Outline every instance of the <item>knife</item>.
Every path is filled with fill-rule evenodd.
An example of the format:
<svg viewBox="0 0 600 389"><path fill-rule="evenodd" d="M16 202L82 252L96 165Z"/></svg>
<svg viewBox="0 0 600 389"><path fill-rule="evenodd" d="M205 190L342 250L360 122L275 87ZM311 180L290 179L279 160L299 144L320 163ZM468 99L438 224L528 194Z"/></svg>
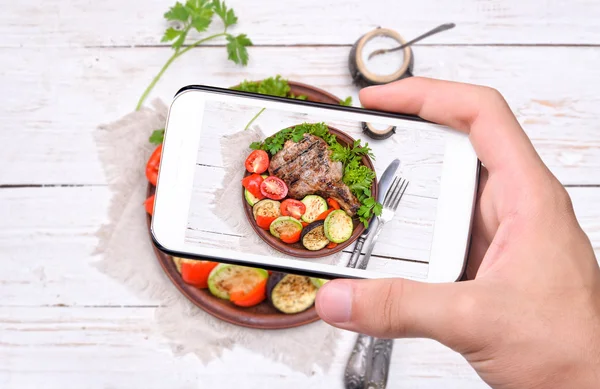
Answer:
<svg viewBox="0 0 600 389"><path fill-rule="evenodd" d="M394 159L386 169L379 180L377 200L379 203L383 203L386 194L392 182L400 163L399 159ZM347 265L350 268L355 268L362 252L362 248L368 236L370 231L372 231L372 226L376 223L376 219L374 217L369 225L359 237L355 246L353 252Z"/></svg>

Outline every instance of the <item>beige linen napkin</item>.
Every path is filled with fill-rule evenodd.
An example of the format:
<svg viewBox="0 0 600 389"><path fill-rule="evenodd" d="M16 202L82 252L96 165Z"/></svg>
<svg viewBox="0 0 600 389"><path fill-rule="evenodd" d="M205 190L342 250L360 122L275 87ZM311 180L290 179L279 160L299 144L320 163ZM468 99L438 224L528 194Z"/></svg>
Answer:
<svg viewBox="0 0 600 389"><path fill-rule="evenodd" d="M157 302L153 329L167 338L175 355L194 353L204 364L220 356L223 350L239 345L275 361L279 361L300 372L311 374L315 368L327 371L331 364L339 331L321 322L287 330L257 330L240 327L219 320L206 313L188 301L175 287L164 273L155 256L148 233L143 205L147 184L144 173L145 162L154 148L147 140L152 131L164 127L167 111L166 105L161 100L154 100L151 106L129 114L110 124L100 126L95 134L99 156L104 168L109 186L113 194L109 210L109 223L101 227L97 234L99 241L96 252L100 258L94 264L100 271L121 282L141 298ZM260 138L260 130L255 128L244 134L237 134L222 140L223 156L227 170L225 181L231 183L242 170L236 168L240 154L235 145L247 148L247 138ZM247 231L247 223L243 218L243 212L220 214L214 213L244 235ZM218 201L230 201L222 196L226 193L239 193L239 185L236 191L219 190L214 194ZM330 263L338 261L336 256L322 259ZM219 207L225 211L234 207ZM256 242L262 247L267 246L261 242Z"/></svg>

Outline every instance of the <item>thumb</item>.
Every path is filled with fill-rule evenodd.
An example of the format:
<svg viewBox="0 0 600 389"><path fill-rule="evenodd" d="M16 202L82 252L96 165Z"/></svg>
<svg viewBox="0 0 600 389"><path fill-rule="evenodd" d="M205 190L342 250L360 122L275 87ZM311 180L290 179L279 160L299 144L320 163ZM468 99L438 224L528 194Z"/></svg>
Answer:
<svg viewBox="0 0 600 389"><path fill-rule="evenodd" d="M435 339L454 349L469 348L474 333L473 320L477 315L477 295L472 281L456 283L437 284L423 283L399 278L389 279L359 280L333 280L325 284L319 291L316 302L316 308L319 315L326 322L337 327L382 338L415 337L425 337Z"/></svg>

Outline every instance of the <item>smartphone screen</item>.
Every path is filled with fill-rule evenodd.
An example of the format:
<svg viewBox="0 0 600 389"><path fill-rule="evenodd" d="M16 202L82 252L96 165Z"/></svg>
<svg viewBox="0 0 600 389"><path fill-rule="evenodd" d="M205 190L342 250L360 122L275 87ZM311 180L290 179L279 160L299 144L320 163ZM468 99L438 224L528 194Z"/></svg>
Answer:
<svg viewBox="0 0 600 389"><path fill-rule="evenodd" d="M399 276L421 279L429 278L434 257L441 257L452 236L440 237L440 229L452 230L454 220L459 225L470 224L471 213L461 216L461 221L440 216L440 199L443 193L452 194L452 180L461 174L448 166L449 154L457 154L456 146L457 133L440 126L421 121L371 117L367 123L361 115L292 104L274 103L263 99L204 93L205 97L193 104L199 115L192 128L182 129L167 128L167 148L170 131L195 132L194 159L185 162L193 172L184 236L184 245L195 253L220 252L223 258L243 258L250 255L268 259L270 263L300 264L295 267L319 265L319 272L331 267L330 274L335 274L337 269L346 267L359 234L354 232L368 228L367 218L379 211L373 202L383 203L382 198L375 195L374 187L365 187L365 170L373 170L377 181L391 162L397 158L401 161L394 176L407 180L408 185L393 215L383 226L367 265L367 271L378 276ZM245 161L255 149L262 149L268 156L268 168L260 174L261 180L253 195L243 187L242 180L249 175ZM276 218L288 215L279 229L257 227L256 203L262 197L273 202L261 215ZM315 218L338 205L352 221L350 232L345 219L323 218L322 226L315 227ZM374 140L365 135L366 128L393 131L393 135L384 140ZM296 227L302 230L299 242L289 244L274 235L294 235ZM282 204L289 199L304 204L304 209L283 209ZM272 176L284 182L286 194L279 192L278 181L266 183ZM362 159L357 164L355 156L364 153L372 165L367 167ZM445 199L443 207L446 214L454 207ZM304 243L309 228L318 228ZM464 255L468 239L463 239L461 251ZM472 186L465 195L474 198ZM469 164L477 160L472 152ZM344 248L335 253L335 248L345 244ZM334 136L323 135L323 129ZM366 240L364 252L371 239ZM439 260L436 266L444 266Z"/></svg>

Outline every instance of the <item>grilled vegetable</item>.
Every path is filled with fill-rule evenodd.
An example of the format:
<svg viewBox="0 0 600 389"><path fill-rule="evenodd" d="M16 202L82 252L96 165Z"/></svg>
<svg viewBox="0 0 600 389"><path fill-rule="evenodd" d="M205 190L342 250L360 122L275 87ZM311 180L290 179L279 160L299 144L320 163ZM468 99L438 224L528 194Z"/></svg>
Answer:
<svg viewBox="0 0 600 389"><path fill-rule="evenodd" d="M260 186L260 190L263 196L275 200L280 200L286 197L288 193L288 188L284 181L277 177L273 176L270 176L263 180Z"/></svg>
<svg viewBox="0 0 600 389"><path fill-rule="evenodd" d="M153 195L149 197L144 201L144 206L147 213L151 215L153 214L153 211L155 199L155 195Z"/></svg>
<svg viewBox="0 0 600 389"><path fill-rule="evenodd" d="M327 198L327 203L329 206L329 207L334 209L337 210L341 208L339 203L336 199L332 198Z"/></svg>
<svg viewBox="0 0 600 389"><path fill-rule="evenodd" d="M315 195L308 195L303 198L302 202L306 207L306 211L302 216L302 220L306 222L311 223L316 220L318 216L328 209L327 203L325 199L319 196Z"/></svg>
<svg viewBox="0 0 600 389"><path fill-rule="evenodd" d="M208 287L211 293L215 296L222 299L230 299L231 296L238 297L238 302L244 296L252 295L254 290L264 287L264 282L269 276L266 270L235 265L225 264L218 264L211 272L208 278Z"/></svg>
<svg viewBox="0 0 600 389"><path fill-rule="evenodd" d="M238 306L245 307L249 307L254 306L260 303L266 299L266 287L267 279L264 279L256 285L253 289L247 292L243 291L232 291L230 294L230 301L234 304Z"/></svg>
<svg viewBox="0 0 600 389"><path fill-rule="evenodd" d="M253 206L253 214L256 222L258 226L264 229L268 230L273 221L277 219L280 215L280 203L277 201L266 199L260 201Z"/></svg>
<svg viewBox="0 0 600 389"><path fill-rule="evenodd" d="M157 182L158 174L162 151L162 144L160 144L153 152L150 157L147 163L145 173L147 178L150 183L156 186Z"/></svg>
<svg viewBox="0 0 600 389"><path fill-rule="evenodd" d="M297 219L300 219L302 215L306 212L306 208L305 204L300 201L293 199L285 199L281 204L281 214L284 216L291 216Z"/></svg>
<svg viewBox="0 0 600 389"><path fill-rule="evenodd" d="M218 264L217 262L194 260L182 258L180 261L180 271L184 282L197 287L203 289L208 287L208 277L211 272Z"/></svg>
<svg viewBox="0 0 600 389"><path fill-rule="evenodd" d="M317 289L309 277L289 274L280 273L274 272L270 277L267 283L267 296L269 300L275 308L284 313L292 314L304 311L313 305L316 297Z"/></svg>
<svg viewBox="0 0 600 389"><path fill-rule="evenodd" d="M248 172L261 174L265 172L269 165L269 156L265 151L261 150L253 150L247 158L245 162L245 167Z"/></svg>
<svg viewBox="0 0 600 389"><path fill-rule="evenodd" d="M287 243L295 243L300 239L300 235L303 227L301 223L297 220L289 216L281 216L271 223L270 227L270 231L272 235L278 238Z"/></svg>
<svg viewBox="0 0 600 389"><path fill-rule="evenodd" d="M347 215L345 211L341 210L335 210L328 215L324 223L324 231L326 236L331 242L340 243L347 241L351 237L353 230L353 222L351 217Z"/></svg>
<svg viewBox="0 0 600 389"><path fill-rule="evenodd" d="M260 199L259 199L253 195L246 189L244 191L244 196L246 200L250 206L254 206L256 203L260 201Z"/></svg>
<svg viewBox="0 0 600 389"><path fill-rule="evenodd" d="M251 174L251 175L244 177L242 181L242 185L255 197L259 199L263 199L266 197L261 193L260 186L264 180L262 176L258 174Z"/></svg>
<svg viewBox="0 0 600 389"><path fill-rule="evenodd" d="M322 287L325 283L329 281L329 280L317 278L311 278L311 282L318 288Z"/></svg>
<svg viewBox="0 0 600 389"><path fill-rule="evenodd" d="M324 220L326 219L328 215L334 211L336 210L332 208L330 208L319 215L315 220L315 221Z"/></svg>
<svg viewBox="0 0 600 389"><path fill-rule="evenodd" d="M319 250L327 246L330 242L325 235L324 230L324 221L321 220L311 223L303 229L301 236L301 240L304 247L309 250L314 251Z"/></svg>

